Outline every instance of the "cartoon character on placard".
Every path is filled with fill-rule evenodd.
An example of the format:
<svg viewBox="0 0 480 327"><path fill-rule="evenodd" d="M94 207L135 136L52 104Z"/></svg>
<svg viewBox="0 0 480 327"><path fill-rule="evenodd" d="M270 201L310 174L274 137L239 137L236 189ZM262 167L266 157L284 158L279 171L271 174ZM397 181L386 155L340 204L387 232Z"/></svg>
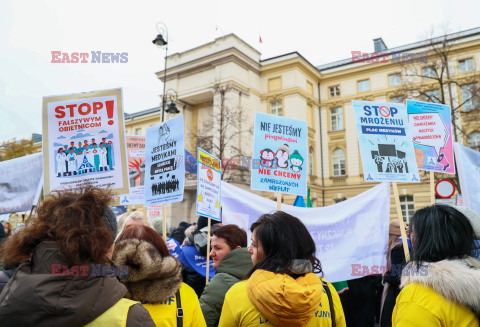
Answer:
<svg viewBox="0 0 480 327"><path fill-rule="evenodd" d="M444 153L440 153L440 154L437 159L437 163L438 162L443 166L442 170L445 171L447 170L450 165L450 164L447 159Z"/></svg>
<svg viewBox="0 0 480 327"><path fill-rule="evenodd" d="M58 150L56 157L57 165L57 177L61 177L66 175L66 166L65 164L66 160L66 156L62 147L61 146Z"/></svg>
<svg viewBox="0 0 480 327"><path fill-rule="evenodd" d="M297 173L303 169L301 167L304 161L303 157L299 154L298 150L295 150L293 154L291 154L289 158L291 167L293 172Z"/></svg>
<svg viewBox="0 0 480 327"><path fill-rule="evenodd" d="M69 150L69 152L67 155L68 166L69 176L76 175L77 175L77 156L75 152L73 147L72 146Z"/></svg>
<svg viewBox="0 0 480 327"><path fill-rule="evenodd" d="M289 148L287 144L284 144L279 147L276 152L275 159L276 157L276 166L279 168L288 169L288 162L290 154L290 152Z"/></svg>
<svg viewBox="0 0 480 327"><path fill-rule="evenodd" d="M270 149L266 148L260 151L260 165L263 167L268 168L272 168L275 156L275 153Z"/></svg>
<svg viewBox="0 0 480 327"><path fill-rule="evenodd" d="M158 130L158 143L160 144L163 140L167 140L169 138L170 134L170 130L168 126L169 125L163 124L165 125L160 126Z"/></svg>

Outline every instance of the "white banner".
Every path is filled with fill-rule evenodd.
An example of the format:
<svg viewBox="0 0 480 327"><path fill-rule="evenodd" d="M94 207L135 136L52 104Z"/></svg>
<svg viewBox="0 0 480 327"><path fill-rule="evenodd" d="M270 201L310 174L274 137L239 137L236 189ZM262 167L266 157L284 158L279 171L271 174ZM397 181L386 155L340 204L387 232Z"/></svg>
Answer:
<svg viewBox="0 0 480 327"><path fill-rule="evenodd" d="M37 201L36 196L42 177L43 170L42 153L38 153L30 155L6 161L0 163L0 214L18 212L30 210L35 201Z"/></svg>
<svg viewBox="0 0 480 327"><path fill-rule="evenodd" d="M325 277L331 282L355 279L371 274L377 274L385 271L390 208L390 190L389 183L382 183L355 197L331 206L316 208L308 208L298 207L282 204L282 210L300 219L307 227L316 243L317 251L317 256L321 262ZM222 224L236 224L247 231L250 240L249 226L258 219L261 214L272 212L276 210L276 202L254 194L222 181Z"/></svg>
<svg viewBox="0 0 480 327"><path fill-rule="evenodd" d="M458 143L454 143L455 154L461 191L461 197L463 201L463 205L468 207L480 214L480 152L459 144Z"/></svg>

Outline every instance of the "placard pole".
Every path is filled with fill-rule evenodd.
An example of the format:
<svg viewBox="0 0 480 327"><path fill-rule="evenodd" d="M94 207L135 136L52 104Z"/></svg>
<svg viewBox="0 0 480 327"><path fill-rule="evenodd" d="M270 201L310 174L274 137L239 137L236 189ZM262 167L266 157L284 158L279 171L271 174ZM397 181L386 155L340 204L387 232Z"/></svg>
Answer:
<svg viewBox="0 0 480 327"><path fill-rule="evenodd" d="M281 211L282 195L282 193L277 193L277 211Z"/></svg>
<svg viewBox="0 0 480 327"><path fill-rule="evenodd" d="M146 205L143 205L143 217L144 225L147 226L148 226L148 209Z"/></svg>
<svg viewBox="0 0 480 327"><path fill-rule="evenodd" d="M212 219L208 218L208 222L207 239L207 247L206 262L207 266L206 267L206 285L208 285L209 281L210 255L210 240L211 224L211 220Z"/></svg>
<svg viewBox="0 0 480 327"><path fill-rule="evenodd" d="M435 194L434 177L434 171L430 171L430 189L431 201L431 205L434 205L435 203Z"/></svg>
<svg viewBox="0 0 480 327"><path fill-rule="evenodd" d="M166 204L162 204L161 208L162 212L162 234L165 242L167 242L167 232L166 215Z"/></svg>
<svg viewBox="0 0 480 327"><path fill-rule="evenodd" d="M405 255L406 262L410 262L410 255L408 246L406 230L405 229L405 225L403 220L403 216L400 203L399 198L397 183L393 181L392 185L396 206L397 215L399 219L400 223L400 228L402 239L403 247Z"/></svg>

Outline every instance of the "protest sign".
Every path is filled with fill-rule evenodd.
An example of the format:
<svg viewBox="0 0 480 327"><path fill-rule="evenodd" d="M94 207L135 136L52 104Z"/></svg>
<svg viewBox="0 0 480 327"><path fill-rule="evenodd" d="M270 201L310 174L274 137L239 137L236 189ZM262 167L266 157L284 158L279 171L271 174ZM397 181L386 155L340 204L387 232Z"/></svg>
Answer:
<svg viewBox="0 0 480 327"><path fill-rule="evenodd" d="M308 129L307 122L274 115L265 114L257 112L255 117L254 134L254 143L252 159L251 182L251 189L257 190L290 194L304 196L307 194L307 172L308 152L307 137Z"/></svg>
<svg viewBox="0 0 480 327"><path fill-rule="evenodd" d="M38 186L42 183L41 179L43 170L41 153L34 154L14 159L0 162L0 214L12 213L17 212L31 210L32 206L36 200L36 193L38 193Z"/></svg>
<svg viewBox="0 0 480 327"><path fill-rule="evenodd" d="M126 145L128 168L129 190L131 191L127 194L120 196L120 203L123 205L135 205L144 203L144 192L145 170L145 136L126 136Z"/></svg>
<svg viewBox="0 0 480 327"><path fill-rule="evenodd" d="M325 276L330 282L334 282L355 279L371 273L373 269L380 273L386 271L386 256L390 209L390 196L389 183L382 183L350 199L331 206L315 208L305 208L282 204L282 210L300 219L306 226L315 242L317 251L316 257L320 259ZM276 209L275 201L267 199L222 181L222 223L239 225L247 231L250 244L250 233L249 227L264 213L270 213ZM368 267L365 273L363 267ZM359 272L357 267L361 267Z"/></svg>
<svg viewBox="0 0 480 327"><path fill-rule="evenodd" d="M409 126L412 136L417 164L419 169L423 170L454 174L455 170L452 139L451 108L447 105L407 100L407 109L409 120Z"/></svg>
<svg viewBox="0 0 480 327"><path fill-rule="evenodd" d="M408 127L407 112L403 104L363 101L352 101L356 123L363 168L364 180L367 182L390 181L395 182L420 182L420 180L416 163L412 140Z"/></svg>
<svg viewBox="0 0 480 327"><path fill-rule="evenodd" d="M128 193L128 183L124 136L125 136L121 89L110 90L59 96L43 97L43 144L45 180L44 189L46 194L55 189L62 188L76 188L88 185L103 188L110 188L114 194L123 194Z"/></svg>
<svg viewBox="0 0 480 327"><path fill-rule="evenodd" d="M183 201L185 179L184 146L184 121L183 114L161 123L147 128L146 137L146 150L145 155L146 161L146 174L144 187L145 197L145 204L148 206Z"/></svg>
<svg viewBox="0 0 480 327"><path fill-rule="evenodd" d="M454 146L461 192L461 205L468 207L480 214L480 152L474 150L465 146L455 143Z"/></svg>
<svg viewBox="0 0 480 327"><path fill-rule="evenodd" d="M197 156L198 160L197 165L197 189L196 212L199 215L205 216L221 222L221 163L219 159L206 152L199 148L198 149Z"/></svg>

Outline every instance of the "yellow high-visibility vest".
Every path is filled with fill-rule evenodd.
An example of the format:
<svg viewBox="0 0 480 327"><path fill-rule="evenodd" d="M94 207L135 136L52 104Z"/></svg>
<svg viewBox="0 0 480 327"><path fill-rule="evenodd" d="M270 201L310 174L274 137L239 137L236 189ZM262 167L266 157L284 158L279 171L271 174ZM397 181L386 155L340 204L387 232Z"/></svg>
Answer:
<svg viewBox="0 0 480 327"><path fill-rule="evenodd" d="M130 307L140 302L133 301L128 299L122 298L115 304L106 311L101 315L91 322L84 326L87 327L117 327L115 326L126 327L127 318Z"/></svg>

